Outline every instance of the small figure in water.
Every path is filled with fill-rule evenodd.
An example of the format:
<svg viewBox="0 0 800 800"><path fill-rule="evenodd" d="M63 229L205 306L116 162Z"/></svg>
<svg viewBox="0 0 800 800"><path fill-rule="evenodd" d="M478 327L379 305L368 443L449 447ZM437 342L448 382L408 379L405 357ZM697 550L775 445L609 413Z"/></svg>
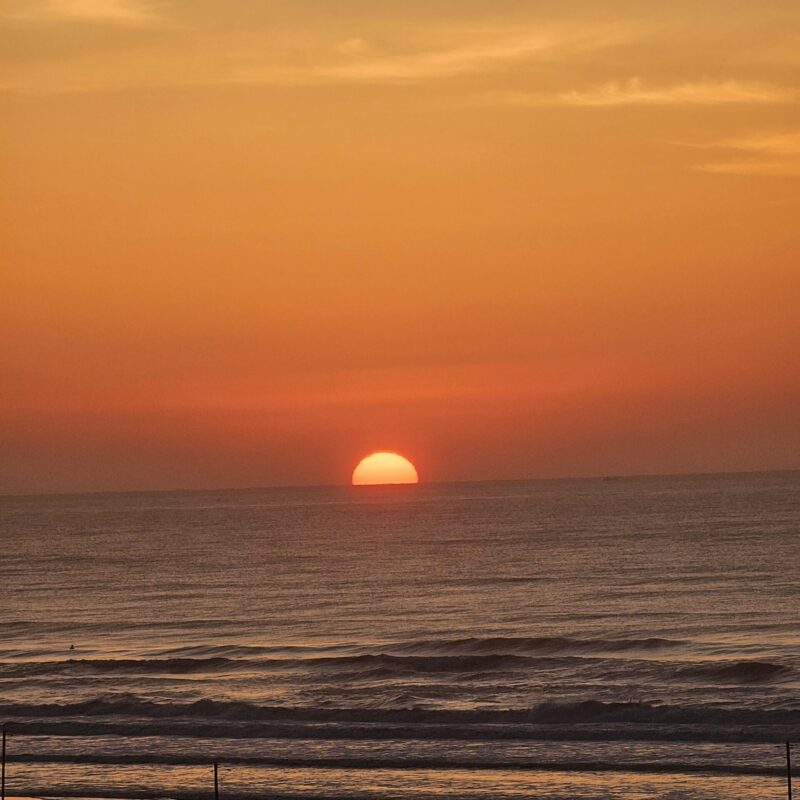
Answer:
<svg viewBox="0 0 800 800"><path fill-rule="evenodd" d="M74 651L75 649L75 648L74 644L71 644L69 648L70 651Z"/></svg>

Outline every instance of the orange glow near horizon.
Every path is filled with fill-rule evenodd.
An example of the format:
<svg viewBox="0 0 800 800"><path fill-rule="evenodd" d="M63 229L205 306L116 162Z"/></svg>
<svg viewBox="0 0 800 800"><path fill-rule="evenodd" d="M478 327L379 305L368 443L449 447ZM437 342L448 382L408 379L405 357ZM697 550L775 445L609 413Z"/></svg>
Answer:
<svg viewBox="0 0 800 800"><path fill-rule="evenodd" d="M418 484L419 478L415 466L406 458L396 453L381 451L372 454L361 460L354 470L352 477L353 486L374 485L405 484Z"/></svg>
<svg viewBox="0 0 800 800"><path fill-rule="evenodd" d="M533 2L238 0L214 3L185 0L13 0L0 14L3 55L0 187L0 494L119 490L341 484L353 453L370 452L376 442L396 442L424 458L424 482L800 468L800 225L800 17L797 0L744 3L674 1L668 4L589 0L568 4Z"/></svg>

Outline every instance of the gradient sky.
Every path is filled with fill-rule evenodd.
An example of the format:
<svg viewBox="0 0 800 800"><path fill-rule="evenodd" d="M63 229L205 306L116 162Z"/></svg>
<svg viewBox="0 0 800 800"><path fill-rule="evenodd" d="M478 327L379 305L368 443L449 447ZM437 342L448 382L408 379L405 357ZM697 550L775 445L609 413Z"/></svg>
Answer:
<svg viewBox="0 0 800 800"><path fill-rule="evenodd" d="M2 493L348 482L353 466L371 449L397 450L415 461L423 481L800 467L800 6L797 1L503 0L5 0L2 7L2 272L0 290L0 489Z"/></svg>

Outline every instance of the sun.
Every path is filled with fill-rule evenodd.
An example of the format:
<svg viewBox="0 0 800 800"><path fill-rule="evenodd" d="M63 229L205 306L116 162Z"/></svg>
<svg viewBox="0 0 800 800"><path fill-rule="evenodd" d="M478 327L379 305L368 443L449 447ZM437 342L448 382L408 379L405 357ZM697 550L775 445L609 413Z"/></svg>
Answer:
<svg viewBox="0 0 800 800"><path fill-rule="evenodd" d="M352 475L352 485L416 484L420 481L414 465L406 458L396 453L383 451L374 453L362 459L356 467Z"/></svg>

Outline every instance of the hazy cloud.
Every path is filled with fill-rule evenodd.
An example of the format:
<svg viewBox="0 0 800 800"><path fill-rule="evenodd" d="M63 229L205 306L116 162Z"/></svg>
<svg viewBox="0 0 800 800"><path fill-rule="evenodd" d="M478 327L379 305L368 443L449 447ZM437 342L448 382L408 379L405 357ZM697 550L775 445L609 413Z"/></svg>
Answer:
<svg viewBox="0 0 800 800"><path fill-rule="evenodd" d="M608 46L620 41L620 31L553 29L544 29L529 31L481 31L465 36L463 41L452 45L415 53L361 58L350 62L325 68L321 72L328 77L336 79L362 81L415 81L449 77L455 75L485 71L536 58Z"/></svg>
<svg viewBox="0 0 800 800"><path fill-rule="evenodd" d="M755 135L750 137L729 139L709 144L689 146L705 149L713 149L733 151L742 156L737 160L728 160L703 164L697 168L703 171L715 173L730 174L774 176L800 176L800 132L779 133Z"/></svg>
<svg viewBox="0 0 800 800"><path fill-rule="evenodd" d="M753 137L728 139L718 143L712 146L765 154L784 156L800 155L800 132L791 132L789 133L782 133L752 136Z"/></svg>
<svg viewBox="0 0 800 800"><path fill-rule="evenodd" d="M602 108L641 105L676 105L767 104L792 102L797 95L797 91L763 83L743 82L734 80L685 82L668 86L654 87L647 86L639 77L622 82L610 82L586 91L574 90L553 95L506 94L498 98L508 103L524 105L558 105Z"/></svg>
<svg viewBox="0 0 800 800"><path fill-rule="evenodd" d="M700 171L722 174L732 174L766 176L795 176L800 177L800 159L793 161L738 161L710 163L699 167Z"/></svg>
<svg viewBox="0 0 800 800"><path fill-rule="evenodd" d="M67 20L95 22L96 21L126 24L139 24L151 22L157 18L152 4L141 0L33 0L21 4L13 11L6 15L16 19L46 22Z"/></svg>
<svg viewBox="0 0 800 800"><path fill-rule="evenodd" d="M272 63L254 64L236 71L233 81L256 83L320 83L414 83L497 70L538 59L557 58L611 46L629 40L633 33L627 28L619 25L614 27L542 26L531 29L483 29L449 32L437 42L413 40L398 43L392 53L385 47L373 47L363 38L353 38L340 43L333 51L341 58L327 64L324 59L300 68L291 69Z"/></svg>
<svg viewBox="0 0 800 800"><path fill-rule="evenodd" d="M343 37L339 42L316 38L306 42L280 33L258 30L197 36L200 45L187 52L180 45L171 51L126 53L123 60L108 53L104 70L86 69L78 62L65 62L60 70L22 75L13 84L18 90L31 92L100 91L137 86L214 85L254 85L277 86L340 84L412 84L519 68L532 62L565 60L630 41L639 34L629 26L618 24L613 26L554 23L546 25L475 27L407 30L373 40L361 36ZM140 24L158 19L151 4L129 0L40 0L24 4L16 14L27 19L69 20L84 19Z"/></svg>

